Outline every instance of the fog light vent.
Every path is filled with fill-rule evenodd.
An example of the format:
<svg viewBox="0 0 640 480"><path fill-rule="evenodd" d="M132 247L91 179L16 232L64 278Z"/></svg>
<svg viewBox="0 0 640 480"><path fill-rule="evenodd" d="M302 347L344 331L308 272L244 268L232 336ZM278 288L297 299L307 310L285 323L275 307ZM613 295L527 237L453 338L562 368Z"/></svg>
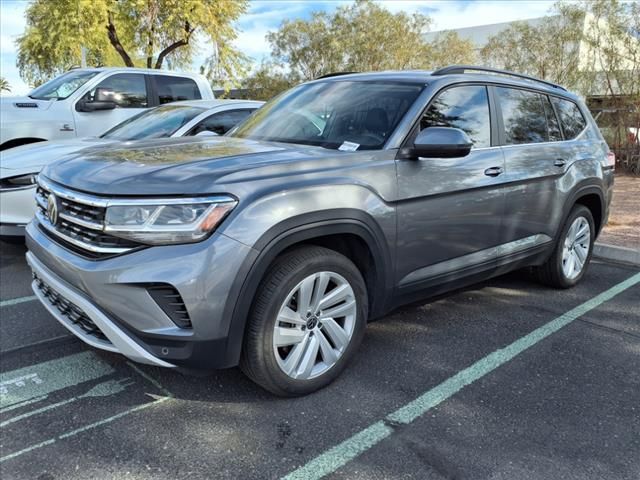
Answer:
<svg viewBox="0 0 640 480"><path fill-rule="evenodd" d="M173 286L166 284L156 284L147 287L148 292L159 306L175 324L181 328L192 328L192 324L186 307L182 298L178 291Z"/></svg>

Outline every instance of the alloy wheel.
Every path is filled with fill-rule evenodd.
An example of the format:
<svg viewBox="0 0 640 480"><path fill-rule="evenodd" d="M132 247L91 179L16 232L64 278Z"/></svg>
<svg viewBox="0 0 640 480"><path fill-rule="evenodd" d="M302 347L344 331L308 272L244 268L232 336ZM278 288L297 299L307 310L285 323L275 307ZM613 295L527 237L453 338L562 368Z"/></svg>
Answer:
<svg viewBox="0 0 640 480"><path fill-rule="evenodd" d="M344 353L350 342L356 322L357 306L354 292L348 281L337 273L324 271L309 275L290 291L280 309L275 323L273 335L273 348L278 365L285 374L292 378L300 380L309 380L325 373L337 362Z"/></svg>
<svg viewBox="0 0 640 480"><path fill-rule="evenodd" d="M573 222L568 230L564 241L562 255L562 267L563 273L567 279L572 280L576 278L583 270L589 253L591 240L591 233L589 223L586 218L579 216Z"/></svg>

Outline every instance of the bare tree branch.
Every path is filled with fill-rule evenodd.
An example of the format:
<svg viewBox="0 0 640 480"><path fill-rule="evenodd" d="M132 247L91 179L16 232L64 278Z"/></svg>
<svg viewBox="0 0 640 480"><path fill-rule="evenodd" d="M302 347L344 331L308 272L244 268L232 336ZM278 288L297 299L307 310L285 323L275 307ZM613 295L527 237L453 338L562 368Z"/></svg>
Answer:
<svg viewBox="0 0 640 480"><path fill-rule="evenodd" d="M195 27L191 28L189 21L185 21L184 31L185 29L186 38L179 40L168 46L159 53L154 69L160 69L166 56L179 47L188 45L191 36L195 30Z"/></svg>
<svg viewBox="0 0 640 480"><path fill-rule="evenodd" d="M130 57L122 45L118 37L115 26L113 22L113 16L112 12L108 12L108 23L107 27L109 40L112 45L120 55L124 62L127 67L134 67L134 64Z"/></svg>

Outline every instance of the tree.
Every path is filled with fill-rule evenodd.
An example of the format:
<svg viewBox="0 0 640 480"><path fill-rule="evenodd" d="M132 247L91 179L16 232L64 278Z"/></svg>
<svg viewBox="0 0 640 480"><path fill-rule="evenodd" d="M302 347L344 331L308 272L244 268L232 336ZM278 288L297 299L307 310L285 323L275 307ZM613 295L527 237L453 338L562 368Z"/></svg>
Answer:
<svg viewBox="0 0 640 480"><path fill-rule="evenodd" d="M527 74L575 88L583 77L578 69L580 61L579 50L584 21L584 11L579 7L571 5L561 5L559 15L547 17L540 25L532 25L525 22L516 22L507 29L491 37L480 53L483 62L488 65Z"/></svg>
<svg viewBox="0 0 640 480"><path fill-rule="evenodd" d="M431 68L458 61L472 61L474 55L472 42L461 39L453 32L441 35L432 43L425 41L423 36L431 24L430 17L420 14L409 15L402 12L394 14L369 0L358 0L352 5L337 8L332 15L322 12L314 12L310 20L284 21L278 30L267 35L272 50L271 61L275 64L286 65L293 77L303 80L309 80L328 73L339 71L375 71L393 69L410 69Z"/></svg>
<svg viewBox="0 0 640 480"><path fill-rule="evenodd" d="M462 40L457 33L453 31L445 31L437 35L434 40L428 43L428 52L427 59L424 64L424 68L432 69L448 65L459 64L476 64L477 57L473 43L469 40Z"/></svg>
<svg viewBox="0 0 640 480"><path fill-rule="evenodd" d="M193 60L199 42L206 41L213 44L213 51L205 63L208 76L235 76L245 68L248 59L230 44L238 36L233 24L247 8L247 0L55 0L34 0L26 10L27 26L25 34L18 38L18 65L22 77L29 83L35 84L81 63L81 46L86 48L88 63L92 65L125 66L142 66L159 69L166 64L173 68L188 66Z"/></svg>
<svg viewBox="0 0 640 480"><path fill-rule="evenodd" d="M298 77L290 73L283 72L282 69L271 63L265 62L252 74L245 80L243 85L247 90L248 98L259 100L268 100L288 89L300 82Z"/></svg>
<svg viewBox="0 0 640 480"><path fill-rule="evenodd" d="M0 92L4 91L11 92L11 88L9 83L4 77L0 77Z"/></svg>
<svg viewBox="0 0 640 480"><path fill-rule="evenodd" d="M633 173L640 174L640 2L624 3L617 0L596 0L582 4L589 15L582 40L588 47L583 60L583 69L593 72L589 93L595 97L592 102L593 107L598 107L606 113L600 121L608 144L614 150L621 165Z"/></svg>
<svg viewBox="0 0 640 480"><path fill-rule="evenodd" d="M582 0L578 2L557 2L552 11L552 15L547 17L538 26L520 22L492 37L481 51L483 61L491 65L532 75L558 83L587 97L589 105L596 116L606 139L621 161L633 170L640 172L640 146L632 133L640 131L640 4L636 2L629 3L618 0Z"/></svg>

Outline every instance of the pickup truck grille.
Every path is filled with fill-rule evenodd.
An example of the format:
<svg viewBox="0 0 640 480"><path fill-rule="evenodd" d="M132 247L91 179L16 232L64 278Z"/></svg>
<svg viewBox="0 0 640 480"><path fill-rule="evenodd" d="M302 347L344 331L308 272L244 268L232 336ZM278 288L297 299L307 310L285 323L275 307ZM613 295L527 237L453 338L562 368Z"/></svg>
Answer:
<svg viewBox="0 0 640 480"><path fill-rule="evenodd" d="M114 236L104 232L104 227L106 208L106 199L86 195L53 185L39 178L36 193L37 210L36 215L38 221L47 234L63 245L79 253L92 258L97 258L125 253L141 246L140 244ZM55 209L49 209L49 202L52 197L56 203Z"/></svg>

